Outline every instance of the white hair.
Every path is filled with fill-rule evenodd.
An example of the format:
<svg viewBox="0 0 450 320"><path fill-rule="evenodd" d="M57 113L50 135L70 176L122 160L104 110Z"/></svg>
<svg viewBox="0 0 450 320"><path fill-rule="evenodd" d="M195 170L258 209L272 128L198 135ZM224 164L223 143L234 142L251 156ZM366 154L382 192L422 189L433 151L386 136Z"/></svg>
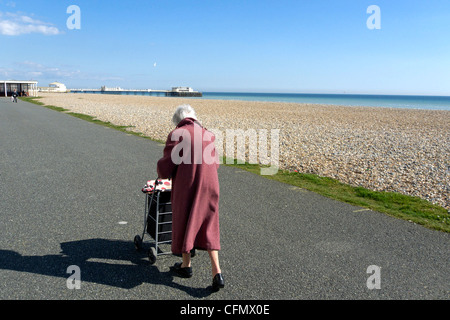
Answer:
<svg viewBox="0 0 450 320"><path fill-rule="evenodd" d="M186 104L178 106L173 116L172 120L176 127L179 123L179 122L188 117L192 118L196 120L197 120L196 114L194 109L189 105Z"/></svg>

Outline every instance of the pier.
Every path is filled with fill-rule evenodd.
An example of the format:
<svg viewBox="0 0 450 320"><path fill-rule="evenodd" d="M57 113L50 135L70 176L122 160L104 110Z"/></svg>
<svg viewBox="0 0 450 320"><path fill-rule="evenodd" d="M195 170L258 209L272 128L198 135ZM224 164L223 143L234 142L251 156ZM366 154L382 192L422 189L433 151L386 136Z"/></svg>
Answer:
<svg viewBox="0 0 450 320"><path fill-rule="evenodd" d="M99 89L71 89L67 92L78 93L88 93L109 94L132 95L147 95L154 96L177 97L202 97L202 93L198 91L194 91L191 87L174 87L170 90L164 90L142 89L123 89L119 87L110 88L103 86Z"/></svg>

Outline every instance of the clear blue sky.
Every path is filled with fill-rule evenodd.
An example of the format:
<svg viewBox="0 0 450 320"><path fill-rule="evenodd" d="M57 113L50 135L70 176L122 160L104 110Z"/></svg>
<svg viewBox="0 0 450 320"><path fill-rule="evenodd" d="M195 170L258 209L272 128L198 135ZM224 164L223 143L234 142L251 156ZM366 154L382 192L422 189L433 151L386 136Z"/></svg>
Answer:
<svg viewBox="0 0 450 320"><path fill-rule="evenodd" d="M36 79L42 87L53 81L63 82L70 88L98 88L103 85L136 88L168 89L173 86L189 86L202 91L236 91L259 92L422 94L450 95L450 0L444 0L247 0L150 0L140 1L72 0L0 0L0 79ZM81 11L81 30L70 30L66 23L70 15L66 12L69 5L78 5ZM381 29L369 29L365 23L371 15L366 10L371 4L380 7Z"/></svg>

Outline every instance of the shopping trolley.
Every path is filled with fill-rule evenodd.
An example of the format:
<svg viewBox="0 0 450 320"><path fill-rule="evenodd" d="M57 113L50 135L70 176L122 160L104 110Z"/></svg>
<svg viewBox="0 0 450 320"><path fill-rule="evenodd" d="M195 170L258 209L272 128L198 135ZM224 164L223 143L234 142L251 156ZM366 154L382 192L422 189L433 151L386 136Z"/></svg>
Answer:
<svg viewBox="0 0 450 320"><path fill-rule="evenodd" d="M155 263L158 255L171 254L171 251L163 251L161 245L170 245L172 240L172 214L171 191L171 180L163 179L159 179L153 180L149 180L141 190L145 195L144 228L142 236L136 235L134 239L134 243L136 250L142 250L145 235L148 234L152 239L153 244L148 251L148 257L151 264Z"/></svg>

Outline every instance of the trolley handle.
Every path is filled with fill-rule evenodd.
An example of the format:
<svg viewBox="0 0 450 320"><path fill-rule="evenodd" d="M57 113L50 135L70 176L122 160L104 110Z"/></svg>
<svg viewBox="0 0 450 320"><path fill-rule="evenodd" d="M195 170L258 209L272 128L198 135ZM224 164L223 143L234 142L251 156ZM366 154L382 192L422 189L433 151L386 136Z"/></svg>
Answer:
<svg viewBox="0 0 450 320"><path fill-rule="evenodd" d="M146 185L141 189L142 192L147 193L152 193L156 190L159 185L163 186L166 183L162 180L166 180L159 177L158 177L154 180L148 180ZM151 181L153 181L153 183L148 183ZM170 179L165 179L168 180L172 180Z"/></svg>
<svg viewBox="0 0 450 320"><path fill-rule="evenodd" d="M158 176L155 181L155 189L157 185L163 184L165 183L161 180L164 180L158 177L160 176ZM166 180L173 180L170 178L168 179ZM158 181L159 180L161 181Z"/></svg>

